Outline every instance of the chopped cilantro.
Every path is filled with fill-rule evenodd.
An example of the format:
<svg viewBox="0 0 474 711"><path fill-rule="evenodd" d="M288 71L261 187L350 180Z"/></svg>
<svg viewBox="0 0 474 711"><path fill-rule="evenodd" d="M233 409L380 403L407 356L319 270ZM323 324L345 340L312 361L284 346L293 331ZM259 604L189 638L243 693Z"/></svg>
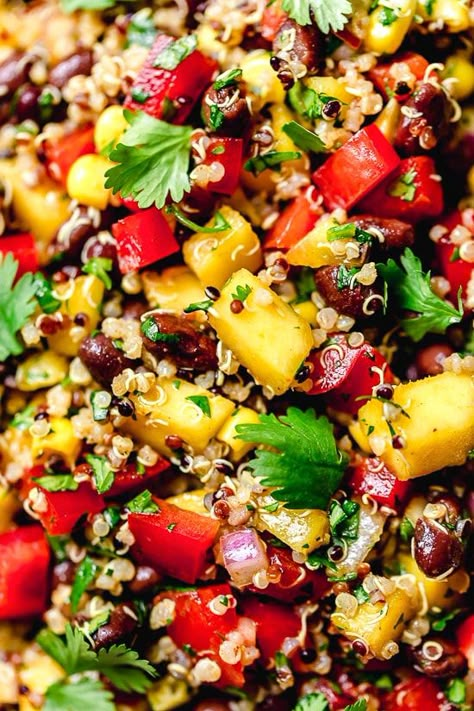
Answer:
<svg viewBox="0 0 474 711"><path fill-rule="evenodd" d="M214 103L210 105L209 124L213 130L218 130L222 125L224 121L225 117L224 113L221 110L218 105Z"/></svg>
<svg viewBox="0 0 474 711"><path fill-rule="evenodd" d="M76 482L71 474L58 474L56 475L47 475L40 477L33 478L33 481L46 490L50 492L69 491L74 491L78 489L79 484Z"/></svg>
<svg viewBox="0 0 474 711"><path fill-rule="evenodd" d="M106 457L92 454L87 454L85 458L92 468L95 483L97 491L100 494L104 493L110 489L114 482L114 473Z"/></svg>
<svg viewBox="0 0 474 711"><path fill-rule="evenodd" d="M230 229L231 225L226 220L220 211L216 211L214 218L214 226L201 226L191 220L175 205L170 205L166 207L166 212L174 215L178 222L187 227L195 232L208 233L218 233Z"/></svg>
<svg viewBox="0 0 474 711"><path fill-rule="evenodd" d="M336 283L337 289L340 290L347 288L353 288L353 278L360 270L356 267L352 267L348 269L345 265L341 264L338 269Z"/></svg>
<svg viewBox="0 0 474 711"><path fill-rule="evenodd" d="M408 171L400 175L397 179L388 189L388 194L393 197L400 197L403 201L410 202L414 201L417 185L416 187L415 181L417 174L416 169L411 169Z"/></svg>
<svg viewBox="0 0 474 711"><path fill-rule="evenodd" d="M260 154L247 160L244 165L244 169L252 173L256 176L266 169L279 170L283 162L299 159L302 155L298 152L288 151L269 151L266 153Z"/></svg>
<svg viewBox="0 0 474 711"><path fill-rule="evenodd" d="M109 411L108 407L104 407L98 403L99 396L103 397L104 391L100 390L93 390L90 395L90 400L92 411L94 421L104 421L108 418Z"/></svg>
<svg viewBox="0 0 474 711"><path fill-rule="evenodd" d="M231 294L233 300L237 300L243 303L248 297L252 291L252 288L248 285L243 286L239 284L236 288L236 292Z"/></svg>
<svg viewBox="0 0 474 711"><path fill-rule="evenodd" d="M195 396L189 396L184 399L190 401L196 405L203 413L206 417L211 417L211 408L208 396L201 396L197 395Z"/></svg>
<svg viewBox="0 0 474 711"><path fill-rule="evenodd" d="M242 70L239 68L234 68L226 71L222 73L218 76L214 82L213 87L216 91L229 86L235 85L239 81L242 76Z"/></svg>
<svg viewBox="0 0 474 711"><path fill-rule="evenodd" d="M196 49L197 45L197 37L194 33L189 35L186 35L170 43L158 54L153 63L154 67L165 69L170 71L175 69L178 65Z"/></svg>
<svg viewBox="0 0 474 711"><path fill-rule="evenodd" d="M71 611L74 615L77 610L80 599L82 595L93 581L98 570L97 564L88 556L86 556L79 565L76 570L71 592L70 597Z"/></svg>
<svg viewBox="0 0 474 711"><path fill-rule="evenodd" d="M412 537L414 533L414 527L411 521L406 517L404 517L400 525L400 537L404 542L408 542Z"/></svg>
<svg viewBox="0 0 474 711"><path fill-rule="evenodd" d="M326 697L320 692L306 694L299 698L296 705L292 711L329 711L329 703Z"/></svg>
<svg viewBox="0 0 474 711"><path fill-rule="evenodd" d="M214 302L210 299L207 299L200 302L194 302L184 309L184 313L190 313L201 310L207 312Z"/></svg>
<svg viewBox="0 0 474 711"><path fill-rule="evenodd" d="M327 35L331 30L335 32L342 30L352 10L351 2L347 0L282 0L282 6L291 18L301 25L307 25L311 24L313 17L322 32Z"/></svg>
<svg viewBox="0 0 474 711"><path fill-rule="evenodd" d="M159 326L153 317L148 317L141 325L141 331L147 338L153 342L161 342L174 344L178 342L180 337L179 334L169 333L163 333L159 330Z"/></svg>
<svg viewBox="0 0 474 711"><path fill-rule="evenodd" d="M35 296L43 312L47 314L50 314L58 310L61 305L61 301L54 297L52 292L53 290L50 281L40 272L38 272L34 275L33 280L35 287Z"/></svg>
<svg viewBox="0 0 474 711"><path fill-rule="evenodd" d="M313 132L305 128L295 121L290 121L282 126L282 130L292 139L296 146L307 152L321 153L325 151L326 146L322 140Z"/></svg>
<svg viewBox="0 0 474 711"><path fill-rule="evenodd" d="M151 48L157 35L157 32L150 9L146 8L134 14L131 19L127 27L127 45L137 45L149 48Z"/></svg>

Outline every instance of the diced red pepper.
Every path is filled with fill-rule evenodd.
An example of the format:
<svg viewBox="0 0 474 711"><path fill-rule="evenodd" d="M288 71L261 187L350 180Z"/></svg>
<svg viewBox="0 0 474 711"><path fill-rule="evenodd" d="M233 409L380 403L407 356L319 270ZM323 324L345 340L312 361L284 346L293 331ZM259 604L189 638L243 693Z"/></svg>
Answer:
<svg viewBox="0 0 474 711"><path fill-rule="evenodd" d="M48 586L48 577L50 558L50 550L43 529L37 525L29 525L4 533L0 535L0 620L6 620L39 615L47 609Z"/></svg>
<svg viewBox="0 0 474 711"><path fill-rule="evenodd" d="M221 194L230 195L236 190L239 182L243 158L243 138L221 137L212 137L209 142L206 152L206 156L202 162L205 166L214 163L220 163L224 168L224 175L218 182L208 182L207 189L212 192Z"/></svg>
<svg viewBox="0 0 474 711"><path fill-rule="evenodd" d="M390 143L374 123L358 131L358 132L326 160L324 164L313 173L313 181L322 193L325 203L329 209L343 208L349 210L396 169L400 162L400 159Z"/></svg>
<svg viewBox="0 0 474 711"><path fill-rule="evenodd" d="M412 52L404 52L392 58L390 62L377 63L375 67L369 71L369 78L374 84L376 88L383 96L386 100L394 95L401 102L410 97L412 90L405 93L395 93L398 81L397 77L397 69L395 65L405 64L418 82L424 78L426 70L429 65L428 61L420 54Z"/></svg>
<svg viewBox="0 0 474 711"><path fill-rule="evenodd" d="M278 34L279 29L283 23L288 17L287 13L281 8L281 3L277 1L266 5L263 14L260 29L260 33L263 38L269 42L273 42Z"/></svg>
<svg viewBox="0 0 474 711"><path fill-rule="evenodd" d="M151 207L121 219L112 226L112 232L117 242L117 251L120 271L124 274L140 269L179 251L179 246L167 221L163 214L154 207Z"/></svg>
<svg viewBox="0 0 474 711"><path fill-rule="evenodd" d="M376 501L380 504L396 510L406 498L411 488L411 481L402 481L397 478L383 462L376 457L363 457L356 465L349 470L348 486L354 494L362 495L366 494Z"/></svg>
<svg viewBox="0 0 474 711"><path fill-rule="evenodd" d="M94 127L82 127L66 135L54 142L46 142L45 146L45 150L48 172L53 179L65 185L68 173L72 165L80 156L88 154L95 153L94 134Z"/></svg>
<svg viewBox="0 0 474 711"><path fill-rule="evenodd" d="M386 698L384 707L385 711L429 711L440 711L446 705L446 699L437 683L431 679L425 677L417 676L400 683L396 685Z"/></svg>
<svg viewBox="0 0 474 711"><path fill-rule="evenodd" d="M105 498L112 498L143 488L161 472L169 468L170 464L165 458L159 458L155 465L144 468L143 474L139 472L135 463L128 464L122 469L115 473L113 486L105 493Z"/></svg>
<svg viewBox="0 0 474 711"><path fill-rule="evenodd" d="M264 248L269 249L289 249L297 243L311 231L322 212L321 208L317 207L313 198L314 188L310 189L294 199L283 211L267 234L264 240Z"/></svg>
<svg viewBox="0 0 474 711"><path fill-rule="evenodd" d="M466 658L468 663L469 669L474 670L474 614L472 614L464 620L459 626L456 631L456 637L459 649Z"/></svg>
<svg viewBox="0 0 474 711"><path fill-rule="evenodd" d="M4 255L10 251L18 262L17 280L23 274L29 272L35 273L39 269L38 256L34 239L31 233L20 233L15 235L9 235L0 237L0 253Z"/></svg>
<svg viewBox="0 0 474 711"><path fill-rule="evenodd" d="M143 67L139 72L125 101L125 107L134 110L141 110L158 119L163 119L181 125L186 119L199 97L211 81L213 74L217 67L216 61L195 50L182 60L174 69L168 70L155 65L159 60L159 56L175 39L164 34L160 34L155 41L150 51Z"/></svg>
<svg viewBox="0 0 474 711"><path fill-rule="evenodd" d="M357 50L360 46L362 42L361 38L356 35L349 30L344 28L339 31L334 33L336 37L341 40L352 49Z"/></svg>
<svg viewBox="0 0 474 711"><path fill-rule="evenodd" d="M449 298L455 304L457 304L459 290L461 290L461 295L464 300L467 294L467 288L470 281L474 276L474 267L473 263L467 262L462 258L459 246L451 242L450 233L459 225L464 226L461 212L457 209L438 222L450 231L440 239L436 244L436 253L440 271L445 278L449 281L450 287ZM474 233L471 239L474 240Z"/></svg>
<svg viewBox="0 0 474 711"><path fill-rule="evenodd" d="M139 205L138 202L129 197L125 198L121 197L120 195L120 200L121 204L131 212L138 212L142 209Z"/></svg>
<svg viewBox="0 0 474 711"><path fill-rule="evenodd" d="M165 574L188 583L194 583L205 570L207 552L213 544L219 528L218 521L191 511L186 511L163 500L155 499L161 511L151 514L130 513L128 520L130 529L135 538L139 553L153 567Z"/></svg>
<svg viewBox="0 0 474 711"><path fill-rule="evenodd" d="M347 695L341 690L341 685L324 677L320 677L314 685L314 693L322 693L328 701L331 711L339 711L347 708L350 704L354 702L354 698Z"/></svg>
<svg viewBox="0 0 474 711"><path fill-rule="evenodd" d="M266 666L274 658L276 653L282 650L283 643L286 638L296 638L301 630L301 620L291 607L274 602L267 601L263 602L254 597L246 597L242 602L243 613L257 624L257 645L260 650L263 662Z"/></svg>
<svg viewBox="0 0 474 711"><path fill-rule="evenodd" d="M219 649L227 634L236 630L238 626L238 617L234 606L230 602L233 598L231 587L226 583L198 588L200 589L185 591L172 591L161 593L157 599L169 598L175 601L176 605L174 612L173 622L167 627L167 632L178 647L188 645L196 652L206 652L205 656L215 660L221 668L222 674L215 686L224 687L228 685L242 687L244 683L244 678L241 661L234 664L225 663L219 656ZM218 601L225 598L230 601L223 616L214 613L210 604L214 599Z"/></svg>
<svg viewBox="0 0 474 711"><path fill-rule="evenodd" d="M425 156L413 156L402 160L394 173L367 196L360 205L361 210L377 216L400 219L411 223L415 223L425 219L436 217L443 212L443 192L441 182L437 179L435 163L432 158Z"/></svg>
<svg viewBox="0 0 474 711"><path fill-rule="evenodd" d="M364 396L371 396L373 388L384 383L393 383L393 375L385 359L379 351L368 343L364 343L360 346L354 348L348 345L346 337L340 333L331 337L333 342L321 350L314 350L307 359L312 365L313 369L310 376L313 384L307 394L314 395L327 394L330 405L335 409L355 415L365 402Z"/></svg>

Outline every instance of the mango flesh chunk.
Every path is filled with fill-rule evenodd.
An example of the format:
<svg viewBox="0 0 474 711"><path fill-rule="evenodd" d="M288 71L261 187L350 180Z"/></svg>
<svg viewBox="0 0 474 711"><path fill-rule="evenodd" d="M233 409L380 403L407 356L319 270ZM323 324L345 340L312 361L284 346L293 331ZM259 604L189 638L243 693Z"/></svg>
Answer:
<svg viewBox="0 0 474 711"><path fill-rule="evenodd" d="M205 489L194 489L196 490L187 491L167 498L166 500L170 503L184 510L191 511L198 514L208 516L211 514L204 504L204 498L207 492Z"/></svg>
<svg viewBox="0 0 474 711"><path fill-rule="evenodd" d="M79 453L81 446L81 440L76 437L71 420L61 417L50 417L50 431L47 435L42 437L36 436L32 437L31 451L34 458L46 457L52 454L58 454L72 467Z"/></svg>
<svg viewBox="0 0 474 711"><path fill-rule="evenodd" d="M350 426L351 434L363 450L376 453L399 479L404 480L425 475L448 466L458 466L464 463L470 450L474 448L474 377L446 372L439 375L399 385L395 389L393 399L394 406L388 406L395 414L390 414L388 423L384 416L387 411L387 405L376 399L369 400L359 411L357 422ZM401 449L395 449L391 443L394 436L400 436L404 444Z"/></svg>
<svg viewBox="0 0 474 711"><path fill-rule="evenodd" d="M194 384L178 379L163 379L147 393L130 395L136 411L136 421L129 419L124 427L125 430L135 436L138 440L148 444L165 456L173 454L165 442L167 435L176 435L193 448L194 453L202 453L209 442L215 436L235 408L233 402ZM208 407L210 415L205 413Z"/></svg>
<svg viewBox="0 0 474 711"><path fill-rule="evenodd" d="M153 271L144 271L141 275L146 298L151 307L181 311L191 304L205 299L204 291L194 273L186 266L180 266L167 267L160 274Z"/></svg>
<svg viewBox="0 0 474 711"><path fill-rule="evenodd" d="M240 213L228 206L222 206L220 212L231 228L215 233L198 232L185 242L183 249L183 257L185 262L198 277L203 288L210 285L220 288L235 270L245 268L252 272L257 270L261 266L263 259L259 240L251 225ZM212 227L216 218L212 218L207 226Z"/></svg>
<svg viewBox="0 0 474 711"><path fill-rule="evenodd" d="M318 509L312 509L294 510L285 508L280 504L276 511L272 511L276 502L271 495L259 498L258 514L256 518L256 529L265 530L281 540L294 550L300 553L306 554L329 542L329 520L326 512Z"/></svg>
<svg viewBox="0 0 474 711"><path fill-rule="evenodd" d="M238 461L243 458L246 454L254 448L254 444L236 438L236 433L235 429L237 425L244 424L258 424L260 420L257 412L248 407L239 407L226 421L216 436L218 440L228 445L230 450L230 459L233 461Z"/></svg>
<svg viewBox="0 0 474 711"><path fill-rule="evenodd" d="M328 229L338 224L331 215L327 214L320 218L312 230L287 251L286 258L289 264L297 266L306 266L314 268L319 268L323 266L332 266L344 264L351 266L357 266L358 260L347 259L345 250L349 244L354 244L357 248L357 243L353 240L340 240L328 241Z"/></svg>
<svg viewBox="0 0 474 711"><path fill-rule="evenodd" d="M448 577L439 581L428 577L421 571L412 555L405 553L401 553L398 557L402 571L415 576L418 586L422 591L422 595L426 600L428 610L450 610L457 606L461 594L467 591L469 584L469 577L465 571L460 569Z"/></svg>
<svg viewBox="0 0 474 711"><path fill-rule="evenodd" d="M247 270L242 269L232 275L222 289L220 298L216 300L208 313L210 323L223 343L234 353L236 358L251 374L258 383L271 389L277 394L283 394L290 386L296 373L313 346L313 336L309 324L275 293ZM238 287L248 293L240 313L234 313L230 308L238 291Z"/></svg>

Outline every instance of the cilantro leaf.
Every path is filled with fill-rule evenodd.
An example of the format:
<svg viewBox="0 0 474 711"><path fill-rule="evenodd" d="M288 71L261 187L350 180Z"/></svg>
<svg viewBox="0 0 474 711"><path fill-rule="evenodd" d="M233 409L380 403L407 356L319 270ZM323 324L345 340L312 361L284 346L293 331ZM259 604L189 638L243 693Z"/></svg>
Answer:
<svg viewBox="0 0 474 711"><path fill-rule="evenodd" d="M0 264L0 361L4 361L11 355L18 355L24 351L23 345L18 340L16 335L25 324L36 308L34 277L32 273L26 273L12 286L18 269L18 262L9 251Z"/></svg>
<svg viewBox="0 0 474 711"><path fill-rule="evenodd" d="M164 333L160 331L158 323L153 317L148 317L141 325L141 331L147 338L153 342L177 343L180 339L179 334L173 333Z"/></svg>
<svg viewBox="0 0 474 711"><path fill-rule="evenodd" d="M47 475L32 479L44 489L50 492L69 491L74 491L78 489L79 484L76 482L71 474L59 474L55 475Z"/></svg>
<svg viewBox="0 0 474 711"><path fill-rule="evenodd" d="M97 564L88 556L86 556L79 565L76 570L71 592L70 596L71 612L74 614L77 610L80 599L82 595L90 584L94 579L98 569Z"/></svg>
<svg viewBox="0 0 474 711"><path fill-rule="evenodd" d="M45 702L43 706L43 711L80 711L88 706L96 711L114 711L116 706L113 700L113 695L110 690L106 690L101 682L90 679L81 679L73 683L63 680L55 683L48 687L45 694Z"/></svg>
<svg viewBox="0 0 474 711"><path fill-rule="evenodd" d="M16 413L11 421L10 425L15 428L21 430L26 430L33 424L34 420L34 416L38 407L34 404L30 402L23 410Z"/></svg>
<svg viewBox="0 0 474 711"><path fill-rule="evenodd" d="M153 18L148 9L139 11L133 15L127 27L127 46L132 45L137 45L149 48L151 48L157 35L157 29L154 23Z"/></svg>
<svg viewBox="0 0 474 711"><path fill-rule="evenodd" d="M290 121L282 126L282 130L292 139L296 146L307 152L321 153L325 151L326 147L323 141L314 133L305 128L295 121Z"/></svg>
<svg viewBox="0 0 474 711"><path fill-rule="evenodd" d="M282 0L282 6L291 18L301 25L306 25L311 24L311 12L319 28L324 34L328 34L330 30L334 31L338 31L342 29L347 21L347 17L352 11L351 3L347 0Z"/></svg>
<svg viewBox="0 0 474 711"><path fill-rule="evenodd" d="M125 505L130 512L137 513L155 513L160 511L159 506L153 501L152 497L152 493L147 489L136 496Z"/></svg>
<svg viewBox="0 0 474 711"><path fill-rule="evenodd" d="M260 424L245 424L237 425L237 437L245 441L269 445L280 452L262 450L256 451L256 458L250 461L248 465L265 486L276 487L271 496L280 501L284 501L287 508L313 508L326 509L330 498L338 486L347 463L347 456L337 449L332 426L326 417L317 417L313 409L303 411L295 407L289 407L286 415L278 418L273 414L268 415L260 414Z"/></svg>
<svg viewBox="0 0 474 711"><path fill-rule="evenodd" d="M232 299L243 302L246 300L252 291L252 288L247 284L243 286L239 284L236 288L236 292L231 294Z"/></svg>
<svg viewBox="0 0 474 711"><path fill-rule="evenodd" d="M190 158L190 139L193 127L171 125L140 111L133 113L125 110L124 114L130 125L115 148L110 152L110 159L118 164L107 171L105 187L112 189L114 194L120 192L123 197L131 197L136 200L141 208L149 207L154 203L159 210L163 207L168 196L175 202L181 201L185 192L190 191L190 184L187 172Z"/></svg>
<svg viewBox="0 0 474 711"><path fill-rule="evenodd" d="M65 641L49 629L42 629L36 637L36 641L46 654L53 658L65 671L69 675L84 671L95 669L96 659L96 653L90 649L82 633L79 629L68 624L65 631Z"/></svg>
<svg viewBox="0 0 474 711"><path fill-rule="evenodd" d="M299 699L293 711L329 711L329 704L327 699L322 693L318 692L319 693L310 693L303 696Z"/></svg>
<svg viewBox="0 0 474 711"><path fill-rule="evenodd" d="M412 311L419 314L413 318L401 318L401 325L409 337L416 342L420 340L428 333L438 333L443 334L450 325L460 322L463 314L461 304L459 310L439 297L432 291L430 283L430 272L423 273L421 260L407 247L401 259L402 269L393 259L389 259L386 264L378 264L377 269L389 287L389 294L394 300L399 309Z"/></svg>
<svg viewBox="0 0 474 711"><path fill-rule="evenodd" d="M217 91L223 88L234 85L238 83L242 76L242 69L238 68L234 68L226 71L220 74L214 81L213 88Z"/></svg>
<svg viewBox="0 0 474 711"><path fill-rule="evenodd" d="M299 152L289 151L269 151L266 153L260 154L249 159L245 162L244 167L245 170L251 172L256 176L268 168L276 170L280 169L282 163L292 160L298 159L302 156Z"/></svg>
<svg viewBox="0 0 474 711"><path fill-rule="evenodd" d="M366 711L367 709L367 703L365 699L358 699L356 702L345 707L344 711Z"/></svg>
<svg viewBox="0 0 474 711"><path fill-rule="evenodd" d="M103 282L107 290L112 289L112 281L108 273L113 269L113 264L112 259L101 257L94 257L89 259L82 269L84 273L96 276L98 278Z"/></svg>
<svg viewBox="0 0 474 711"><path fill-rule="evenodd" d="M63 11L67 13L72 13L78 10L103 10L111 8L115 6L117 0L61 0L61 6Z"/></svg>
<svg viewBox="0 0 474 711"><path fill-rule="evenodd" d="M184 399L190 401L198 407L203 413L206 417L211 417L211 409L209 399L207 396L194 395L196 396L189 396Z"/></svg>
<svg viewBox="0 0 474 711"><path fill-rule="evenodd" d="M152 682L150 677L155 677L156 673L153 667L147 660L141 659L136 651L129 648L123 644L113 645L107 649L103 648L99 649L97 656L97 668L100 673L108 678L111 683L118 689L125 692L132 692L141 693L145 692Z"/></svg>
<svg viewBox="0 0 474 711"><path fill-rule="evenodd" d="M155 59L152 66L168 70L173 70L188 56L197 48L197 37L194 33L189 35L186 35L168 44L159 54Z"/></svg>
<svg viewBox="0 0 474 711"><path fill-rule="evenodd" d="M192 313L196 311L200 311L201 310L207 312L214 302L210 299L207 299L200 302L194 302L189 305L184 309L184 313Z"/></svg>
<svg viewBox="0 0 474 711"><path fill-rule="evenodd" d="M177 221L183 225L196 232L209 233L215 233L231 229L231 226L224 217L220 211L216 211L214 219L214 226L201 226L191 220L175 205L170 205L165 208L166 212L174 215Z"/></svg>
<svg viewBox="0 0 474 711"><path fill-rule="evenodd" d="M37 272L34 276L35 296L40 306L44 313L50 314L58 310L61 305L61 301L57 299L53 296L51 283L49 281L41 272Z"/></svg>
<svg viewBox="0 0 474 711"><path fill-rule="evenodd" d="M417 187L415 181L417 174L416 170L412 168L408 171L400 175L388 188L388 194L393 197L400 197L403 201L412 202L415 197Z"/></svg>
<svg viewBox="0 0 474 711"><path fill-rule="evenodd" d="M87 454L85 457L86 461L90 464L92 468L97 491L100 495L101 494L109 490L112 486L114 482L114 473L106 457L92 454Z"/></svg>

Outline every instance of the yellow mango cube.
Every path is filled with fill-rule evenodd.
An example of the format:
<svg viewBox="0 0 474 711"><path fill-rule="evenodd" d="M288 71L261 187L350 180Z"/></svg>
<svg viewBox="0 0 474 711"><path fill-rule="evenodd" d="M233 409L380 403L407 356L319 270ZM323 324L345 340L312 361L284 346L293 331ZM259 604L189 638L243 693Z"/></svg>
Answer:
<svg viewBox="0 0 474 711"><path fill-rule="evenodd" d="M167 675L154 683L146 692L148 702L152 711L171 711L187 703L191 699L192 693L185 681Z"/></svg>
<svg viewBox="0 0 474 711"><path fill-rule="evenodd" d="M205 489L194 489L196 490L187 491L167 498L168 502L184 510L192 511L201 515L205 515L209 516L211 514L204 504L204 497L207 492Z"/></svg>
<svg viewBox="0 0 474 711"><path fill-rule="evenodd" d="M218 440L228 445L230 449L230 459L233 461L238 461L244 457L250 450L254 448L254 444L236 438L236 426L242 424L258 424L260 420L257 412L247 407L240 407L234 411L219 431L217 435Z"/></svg>
<svg viewBox="0 0 474 711"><path fill-rule="evenodd" d="M256 529L263 531L267 531L281 540L294 550L300 553L307 554L319 547L328 544L330 539L328 517L326 511L315 509L302 509L294 510L286 508L280 503L275 510L278 502L270 495L258 498L258 513L256 517Z"/></svg>
<svg viewBox="0 0 474 711"><path fill-rule="evenodd" d="M474 379L470 376L446 372L439 375L399 385L394 389L393 404L387 405L375 399L370 400L359 410L357 422L350 426L351 433L361 448L368 452L372 451L383 460L395 475L402 480L425 475L448 466L458 466L464 463L470 450L474 447ZM400 449L396 449L391 445L394 434L400 436L405 445ZM387 420L387 407L391 408L389 415L390 427Z"/></svg>
<svg viewBox="0 0 474 711"><path fill-rule="evenodd" d="M31 451L34 459L40 458L54 454L59 454L69 466L73 466L81 448L81 440L76 437L71 421L68 418L50 417L50 431L46 436L40 437L33 434L32 439Z"/></svg>
<svg viewBox="0 0 474 711"><path fill-rule="evenodd" d="M285 91L276 73L270 65L271 53L262 49L258 49L247 53L241 62L240 66L242 70L242 78L247 84L248 89L252 99L252 105L255 110L260 110L266 103L272 103L283 104L285 99Z"/></svg>
<svg viewBox="0 0 474 711"><path fill-rule="evenodd" d="M318 323L317 319L318 309L313 301L308 300L293 304L293 308L297 314L301 316L305 321L307 321L312 328L318 328Z"/></svg>
<svg viewBox="0 0 474 711"><path fill-rule="evenodd" d="M466 592L469 586L469 576L464 570L460 569L448 577L442 580L436 580L428 577L421 571L412 555L405 553L401 553L398 557L402 572L415 576L418 587L422 589L422 594L426 601L429 610L449 610L457 606L459 602L461 594Z"/></svg>
<svg viewBox="0 0 474 711"><path fill-rule="evenodd" d="M5 487L6 486L0 485L0 534L3 533L12 527L12 520L14 515L20 508L20 504L15 491Z"/></svg>
<svg viewBox="0 0 474 711"><path fill-rule="evenodd" d="M396 19L392 22L388 23L383 20L387 9L379 5L369 16L368 28L365 34L365 45L367 50L377 53L394 54L400 46L408 31L415 15L417 4L417 0L399 0Z"/></svg>
<svg viewBox="0 0 474 711"><path fill-rule="evenodd" d="M145 296L148 302L152 308L160 308L181 311L192 303L202 301L205 297L204 291L195 275L187 266L181 265L167 268L160 273L153 271L145 271L141 274Z"/></svg>
<svg viewBox="0 0 474 711"><path fill-rule="evenodd" d="M314 268L325 266L345 264L355 265L355 261L348 260L345 253L345 248L350 240L342 240L328 241L327 234L329 228L337 224L334 219L330 214L326 214L319 219L313 229L303 238L288 250L286 257L289 264L296 266L308 266Z"/></svg>
<svg viewBox="0 0 474 711"><path fill-rule="evenodd" d="M263 259L259 240L251 225L241 214L230 207L224 205L219 211L231 227L223 231L211 234L205 232L197 233L185 242L183 248L183 257L185 262L198 277L203 287L211 285L220 288L235 270L245 268L253 272L261 266ZM214 223L214 218L207 224L211 227Z"/></svg>
<svg viewBox="0 0 474 711"><path fill-rule="evenodd" d="M44 351L32 355L26 358L18 367L16 373L16 385L19 390L29 392L53 386L61 382L68 375L69 364L66 358L52 351Z"/></svg>
<svg viewBox="0 0 474 711"><path fill-rule="evenodd" d="M60 679L64 677L64 671L50 656L46 655L43 651L30 648L25 654L23 667L19 670L19 679L21 684L27 687L29 691L35 694L44 694L48 687Z"/></svg>
<svg viewBox="0 0 474 711"><path fill-rule="evenodd" d="M233 352L240 363L245 366L258 383L272 389L277 394L281 394L289 388L298 369L313 346L313 337L309 324L275 293L256 277L245 269L241 269L232 276L222 289L220 298L216 300L208 313L210 323L223 343ZM235 299L236 294L242 290L248 293L240 313L234 313L231 309L231 304Z"/></svg>
<svg viewBox="0 0 474 711"><path fill-rule="evenodd" d="M178 379L163 379L147 393L129 395L135 406L137 420L128 420L124 428L140 440L148 444L164 455L171 456L171 451L165 443L167 435L177 435L197 453L202 453L209 442L218 432L235 407L231 401L194 384Z"/></svg>

